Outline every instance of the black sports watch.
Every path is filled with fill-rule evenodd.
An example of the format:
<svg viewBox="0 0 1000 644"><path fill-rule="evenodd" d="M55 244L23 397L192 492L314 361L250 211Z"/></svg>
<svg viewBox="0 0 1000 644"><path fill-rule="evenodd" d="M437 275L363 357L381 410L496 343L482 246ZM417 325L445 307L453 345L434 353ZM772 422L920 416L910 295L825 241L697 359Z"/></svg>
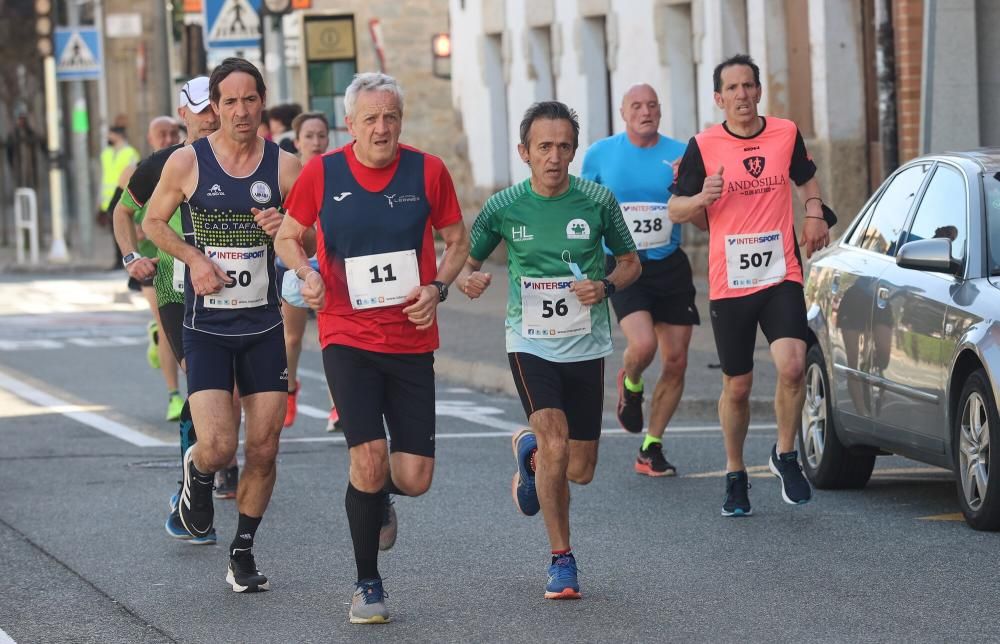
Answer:
<svg viewBox="0 0 1000 644"><path fill-rule="evenodd" d="M605 295L605 299L610 298L616 291L616 285L605 278L600 280L604 286Z"/></svg>
<svg viewBox="0 0 1000 644"><path fill-rule="evenodd" d="M448 285L440 281L435 280L429 283L437 288L439 296L439 301L442 302L446 301L448 294Z"/></svg>
<svg viewBox="0 0 1000 644"><path fill-rule="evenodd" d="M127 267L129 264L142 258L141 254L137 252L132 252L122 257L122 263L124 267Z"/></svg>

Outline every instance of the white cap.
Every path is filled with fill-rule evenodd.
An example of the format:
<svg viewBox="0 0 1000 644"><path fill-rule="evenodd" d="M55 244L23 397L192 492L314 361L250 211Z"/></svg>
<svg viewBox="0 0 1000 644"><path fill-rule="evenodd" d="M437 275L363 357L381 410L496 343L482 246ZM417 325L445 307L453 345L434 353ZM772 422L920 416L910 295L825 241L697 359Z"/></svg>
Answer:
<svg viewBox="0 0 1000 644"><path fill-rule="evenodd" d="M180 90L179 95L179 107L187 107L196 113L201 113L210 103L209 78L205 76L200 76L192 79L185 83Z"/></svg>

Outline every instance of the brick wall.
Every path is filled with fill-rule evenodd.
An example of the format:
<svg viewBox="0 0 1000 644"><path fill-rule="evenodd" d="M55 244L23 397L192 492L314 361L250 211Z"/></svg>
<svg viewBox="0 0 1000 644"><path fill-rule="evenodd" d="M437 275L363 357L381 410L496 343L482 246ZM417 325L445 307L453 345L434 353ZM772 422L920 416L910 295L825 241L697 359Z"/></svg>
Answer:
<svg viewBox="0 0 1000 644"><path fill-rule="evenodd" d="M895 42L899 160L901 164L920 154L920 106L922 71L922 52L924 0L892 0L892 14Z"/></svg>

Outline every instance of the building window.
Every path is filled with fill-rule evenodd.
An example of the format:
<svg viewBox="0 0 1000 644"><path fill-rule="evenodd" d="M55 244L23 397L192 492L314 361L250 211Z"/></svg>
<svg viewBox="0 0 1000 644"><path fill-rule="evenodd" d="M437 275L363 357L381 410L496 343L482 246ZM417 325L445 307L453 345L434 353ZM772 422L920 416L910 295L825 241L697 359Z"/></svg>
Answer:
<svg viewBox="0 0 1000 644"><path fill-rule="evenodd" d="M531 63L535 76L535 101L557 100L556 89L554 79L554 67L552 55L551 27L530 28L530 47Z"/></svg>
<svg viewBox="0 0 1000 644"><path fill-rule="evenodd" d="M510 182L510 150L511 142L508 136L508 110L503 58L503 43L501 34L487 34L484 43L484 75L489 97L490 123L490 133L492 150L493 180L494 186L507 186Z"/></svg>
<svg viewBox="0 0 1000 644"><path fill-rule="evenodd" d="M331 126L331 143L336 147L351 142L351 137L345 126L344 95L357 70L354 23L353 15L343 16L304 16L306 84L309 110L324 112Z"/></svg>
<svg viewBox="0 0 1000 644"><path fill-rule="evenodd" d="M581 123L586 133L586 142L593 142L610 135L613 129L613 110L610 98L610 71L607 64L606 18L601 16L584 18L581 27L582 73L586 80L587 94L587 112L583 115L585 123Z"/></svg>

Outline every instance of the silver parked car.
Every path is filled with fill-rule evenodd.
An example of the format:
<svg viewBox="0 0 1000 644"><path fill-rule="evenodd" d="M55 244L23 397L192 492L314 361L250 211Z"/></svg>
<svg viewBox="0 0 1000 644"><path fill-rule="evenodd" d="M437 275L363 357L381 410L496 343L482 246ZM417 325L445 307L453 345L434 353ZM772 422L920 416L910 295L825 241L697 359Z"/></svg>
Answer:
<svg viewBox="0 0 1000 644"><path fill-rule="evenodd" d="M806 474L817 488L861 488L869 481L877 455L897 454L952 470L956 476L959 504L969 526L983 530L1000 530L1000 418L996 404L1000 396L1000 148L924 156L905 164L883 183L837 243L815 255L808 274L806 298L811 335L806 367L806 399L799 445ZM997 468L993 468L991 445L997 445Z"/></svg>

